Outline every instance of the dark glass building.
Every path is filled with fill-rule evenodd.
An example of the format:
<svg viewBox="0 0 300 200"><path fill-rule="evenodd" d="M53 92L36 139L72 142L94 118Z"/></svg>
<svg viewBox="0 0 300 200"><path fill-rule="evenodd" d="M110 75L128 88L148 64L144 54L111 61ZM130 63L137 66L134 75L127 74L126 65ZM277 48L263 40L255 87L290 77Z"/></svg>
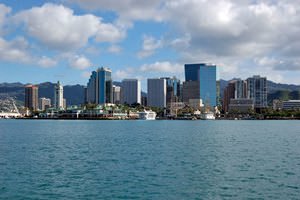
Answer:
<svg viewBox="0 0 300 200"><path fill-rule="evenodd" d="M99 79L98 78L99 86L98 90L99 98L99 104L109 103L113 103L112 80L111 75L112 71L108 68L103 68L103 67L99 70L97 70L98 75Z"/></svg>
<svg viewBox="0 0 300 200"><path fill-rule="evenodd" d="M191 81L195 81L199 82L198 88L200 96L199 97L204 103L214 107L217 105L217 82L216 84L217 78L217 72L216 65L202 63L198 64L185 64L185 76L186 82Z"/></svg>

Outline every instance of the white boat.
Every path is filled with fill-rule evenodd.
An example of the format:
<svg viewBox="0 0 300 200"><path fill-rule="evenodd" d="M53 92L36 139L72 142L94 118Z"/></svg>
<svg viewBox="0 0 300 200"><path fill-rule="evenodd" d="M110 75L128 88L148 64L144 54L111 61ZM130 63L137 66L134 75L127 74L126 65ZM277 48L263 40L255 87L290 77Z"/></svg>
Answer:
<svg viewBox="0 0 300 200"><path fill-rule="evenodd" d="M139 119L144 120L155 120L156 118L156 114L157 116L156 112L155 112L151 110L147 111L148 110L145 110L142 112L137 113L139 114Z"/></svg>
<svg viewBox="0 0 300 200"><path fill-rule="evenodd" d="M215 116L213 112L206 112L204 113L203 113L199 116L202 116L200 118L204 120L215 120Z"/></svg>

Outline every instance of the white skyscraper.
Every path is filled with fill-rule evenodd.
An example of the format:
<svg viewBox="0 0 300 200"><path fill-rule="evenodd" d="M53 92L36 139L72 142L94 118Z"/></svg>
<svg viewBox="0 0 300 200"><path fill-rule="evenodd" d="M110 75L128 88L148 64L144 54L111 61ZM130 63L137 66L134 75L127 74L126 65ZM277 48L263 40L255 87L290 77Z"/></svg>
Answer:
<svg viewBox="0 0 300 200"><path fill-rule="evenodd" d="M155 78L153 79L148 79L147 83L148 91L147 104L148 106L164 108L166 107L166 98L167 94L166 79Z"/></svg>
<svg viewBox="0 0 300 200"><path fill-rule="evenodd" d="M57 109L64 109L63 94L63 87L60 83L59 80L58 82L55 86L54 97L54 107Z"/></svg>
<svg viewBox="0 0 300 200"><path fill-rule="evenodd" d="M114 85L113 86L113 103L116 104L120 104L121 94L121 87Z"/></svg>
<svg viewBox="0 0 300 200"><path fill-rule="evenodd" d="M125 103L130 105L136 103L141 103L141 84L139 80L135 79L125 79L122 81L121 100L121 101L124 105Z"/></svg>

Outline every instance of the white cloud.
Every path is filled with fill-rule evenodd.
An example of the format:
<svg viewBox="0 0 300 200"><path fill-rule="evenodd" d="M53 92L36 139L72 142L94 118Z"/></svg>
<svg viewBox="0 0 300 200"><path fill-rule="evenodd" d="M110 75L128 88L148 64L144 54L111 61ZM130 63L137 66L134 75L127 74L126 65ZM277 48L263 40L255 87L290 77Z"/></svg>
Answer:
<svg viewBox="0 0 300 200"><path fill-rule="evenodd" d="M190 42L191 38L187 33L186 35L174 39L169 42L169 46L173 47L174 48L179 51L183 51L189 47L190 46Z"/></svg>
<svg viewBox="0 0 300 200"><path fill-rule="evenodd" d="M82 56L75 55L77 56L74 56L69 59L69 63L71 67L76 69L83 70L84 70L92 66L92 65L91 61L84 56L80 55Z"/></svg>
<svg viewBox="0 0 300 200"><path fill-rule="evenodd" d="M57 65L57 61L53 59L46 56L42 56L42 57L32 55L31 51L30 50L30 46L28 42L25 38L21 37L18 37L10 41L7 41L0 37L0 60L5 61L7 61L17 63L31 64L46 68L51 67Z"/></svg>
<svg viewBox="0 0 300 200"><path fill-rule="evenodd" d="M127 69L119 70L118 70L113 74L113 78L117 80L121 80L127 78L131 78L135 75L132 73L131 72L130 68Z"/></svg>
<svg viewBox="0 0 300 200"><path fill-rule="evenodd" d="M7 5L1 4L0 5L0 34L1 36L3 34L3 30L2 30L4 26L7 22L6 21L7 15L11 12L11 8L6 6Z"/></svg>
<svg viewBox="0 0 300 200"><path fill-rule="evenodd" d="M90 46L86 48L85 51L87 53L91 55L99 55L101 52L102 51L98 48L94 46Z"/></svg>
<svg viewBox="0 0 300 200"><path fill-rule="evenodd" d="M52 67L57 65L57 61L53 59L46 56L42 56L42 57L38 59L37 64L42 67L47 68Z"/></svg>
<svg viewBox="0 0 300 200"><path fill-rule="evenodd" d="M300 60L299 58L289 59L281 59L277 57L261 57L263 58L259 58L255 59L256 64L259 66L263 67L267 67L280 71L300 71Z"/></svg>
<svg viewBox="0 0 300 200"><path fill-rule="evenodd" d="M159 0L144 1L138 0L121 0L123 1L115 0L69 0L69 2L73 2L77 3L83 7L89 9L95 10L95 9L107 11L107 10L115 12L123 19L128 20L149 20L162 21L164 17L164 13L160 11L162 8L163 1Z"/></svg>
<svg viewBox="0 0 300 200"><path fill-rule="evenodd" d="M101 23L99 26L96 36L96 41L99 42L110 42L112 43L117 42L124 38L125 38L126 35L125 30L123 30L116 26L112 24L107 24Z"/></svg>
<svg viewBox="0 0 300 200"><path fill-rule="evenodd" d="M183 70L184 68L182 64L176 63L172 63L168 61L164 61L160 62L156 62L147 64L140 65L142 66L132 67L124 67L123 69L115 71L113 74L113 79L116 80L121 80L125 78L136 78L140 80L145 80L148 78L168 76L176 76L180 78L183 78Z"/></svg>
<svg viewBox="0 0 300 200"><path fill-rule="evenodd" d="M116 54L120 53L122 50L122 48L120 46L116 45L112 45L108 48L108 52Z"/></svg>
<svg viewBox="0 0 300 200"><path fill-rule="evenodd" d="M30 55L27 51L28 47L28 43L27 42L24 38L20 37L15 39L11 41L7 41L0 37L0 60L2 60L12 62L27 63L31 62L32 59Z"/></svg>
<svg viewBox="0 0 300 200"><path fill-rule="evenodd" d="M163 47L163 43L162 40L158 40L151 36L144 35L143 38L143 43L142 50L137 54L139 58L143 58L148 57L154 54L156 50Z"/></svg>
<svg viewBox="0 0 300 200"><path fill-rule="evenodd" d="M254 59L268 57L275 57L278 61L270 64L269 72L275 76L277 70L300 70L298 66L299 61L300 41L299 33L300 31L300 11L299 2L294 0L263 0L259 1L245 0L241 1L223 0L159 0L151 1L125 0L117 3L112 0L68 0L90 9L109 10L115 12L120 19L133 21L140 20L145 20L161 22L171 25L173 38L164 39L160 45L173 48L177 51L180 56L181 62L198 62L204 60L211 62L221 63L226 76L237 76L251 73L252 68L255 68L262 73L266 70L260 65L249 67L249 64L257 64ZM140 58L152 55L159 48L156 40L152 40L147 51L145 40L142 49L138 54Z"/></svg>
<svg viewBox="0 0 300 200"><path fill-rule="evenodd" d="M35 7L17 13L13 18L19 25L23 23L22 27L33 40L27 39L35 44L36 40L44 46L39 46L40 49L57 50L61 53L69 52L73 55L83 51L77 51L84 46L87 52L98 53L86 45L91 41L111 43L106 50L112 53L118 53L121 49L117 43L126 37L126 30L134 26L134 22L138 20L152 21L165 24L168 32L162 32L163 37L155 38L148 33L144 36L141 50L136 54L141 59L152 55L160 48L173 48L179 55L173 62L187 63L194 62L213 62L221 66L223 75L227 77L252 75L253 73L262 74L268 73L269 77L275 77L278 81L282 76L276 75L280 73L285 74L289 71L299 71L300 31L300 11L299 2L294 0L263 0L259 1L245 0L240 1L226 0L155 0L151 1L129 0L118 1L114 0L66 0L70 2L75 2L85 8L104 11L111 11L115 13L117 19L113 22L109 23L94 14L75 14L73 10L65 6L48 3L39 7ZM0 4L0 59L12 62L33 63L41 66L48 67L56 65L59 60L46 57L32 56L32 44L28 44L27 40L21 37L16 39L9 40L4 36L5 28L10 25L11 9L3 4ZM139 67L138 73L172 73L171 62L156 62ZM62 58L69 61L74 68L84 69L92 62L83 56ZM120 76L131 76L135 73L125 69L118 72ZM18 34L25 34L18 29ZM149 26L155 26L154 22Z"/></svg>
<svg viewBox="0 0 300 200"><path fill-rule="evenodd" d="M183 74L183 65L175 63L171 63L168 61L164 61L162 62L157 62L149 64L145 64L140 67L140 71L145 72L167 72L172 73L177 72L175 73L182 72Z"/></svg>
<svg viewBox="0 0 300 200"><path fill-rule="evenodd" d="M25 28L29 35L39 40L44 45L51 49L60 50L75 50L86 45L91 37L95 37L97 42L116 42L124 37L124 33L114 25L109 23L103 23L101 18L91 14L83 15L75 15L73 10L62 5L58 5L47 3L40 7L34 7L28 10L22 11L15 16L15 20L18 22L24 22Z"/></svg>
<svg viewBox="0 0 300 200"><path fill-rule="evenodd" d="M296 38L299 42L298 34L300 22L300 16L296 13L297 6L287 3L265 3L261 1L255 4L246 2L242 3L238 1L218 0L210 1L175 1L178 3L171 3L167 4L169 12L169 21L177 27L178 32L184 34L189 33L191 37L190 45L190 54L195 50L201 50L202 52L226 57L230 56L234 56L238 59L243 59L254 56L265 55L271 52L278 52L283 47L288 46L294 43ZM217 17L212 17L210 13L216 13ZM175 16L184 16L176 19Z"/></svg>

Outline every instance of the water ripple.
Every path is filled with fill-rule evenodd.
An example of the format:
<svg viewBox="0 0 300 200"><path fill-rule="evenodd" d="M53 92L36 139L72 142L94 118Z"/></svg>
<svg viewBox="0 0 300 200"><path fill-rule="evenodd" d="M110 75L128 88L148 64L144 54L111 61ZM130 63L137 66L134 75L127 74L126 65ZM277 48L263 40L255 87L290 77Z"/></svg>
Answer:
<svg viewBox="0 0 300 200"><path fill-rule="evenodd" d="M0 120L0 199L175 199L298 199L300 195L300 131L300 124L296 121L164 121L58 121Z"/></svg>

